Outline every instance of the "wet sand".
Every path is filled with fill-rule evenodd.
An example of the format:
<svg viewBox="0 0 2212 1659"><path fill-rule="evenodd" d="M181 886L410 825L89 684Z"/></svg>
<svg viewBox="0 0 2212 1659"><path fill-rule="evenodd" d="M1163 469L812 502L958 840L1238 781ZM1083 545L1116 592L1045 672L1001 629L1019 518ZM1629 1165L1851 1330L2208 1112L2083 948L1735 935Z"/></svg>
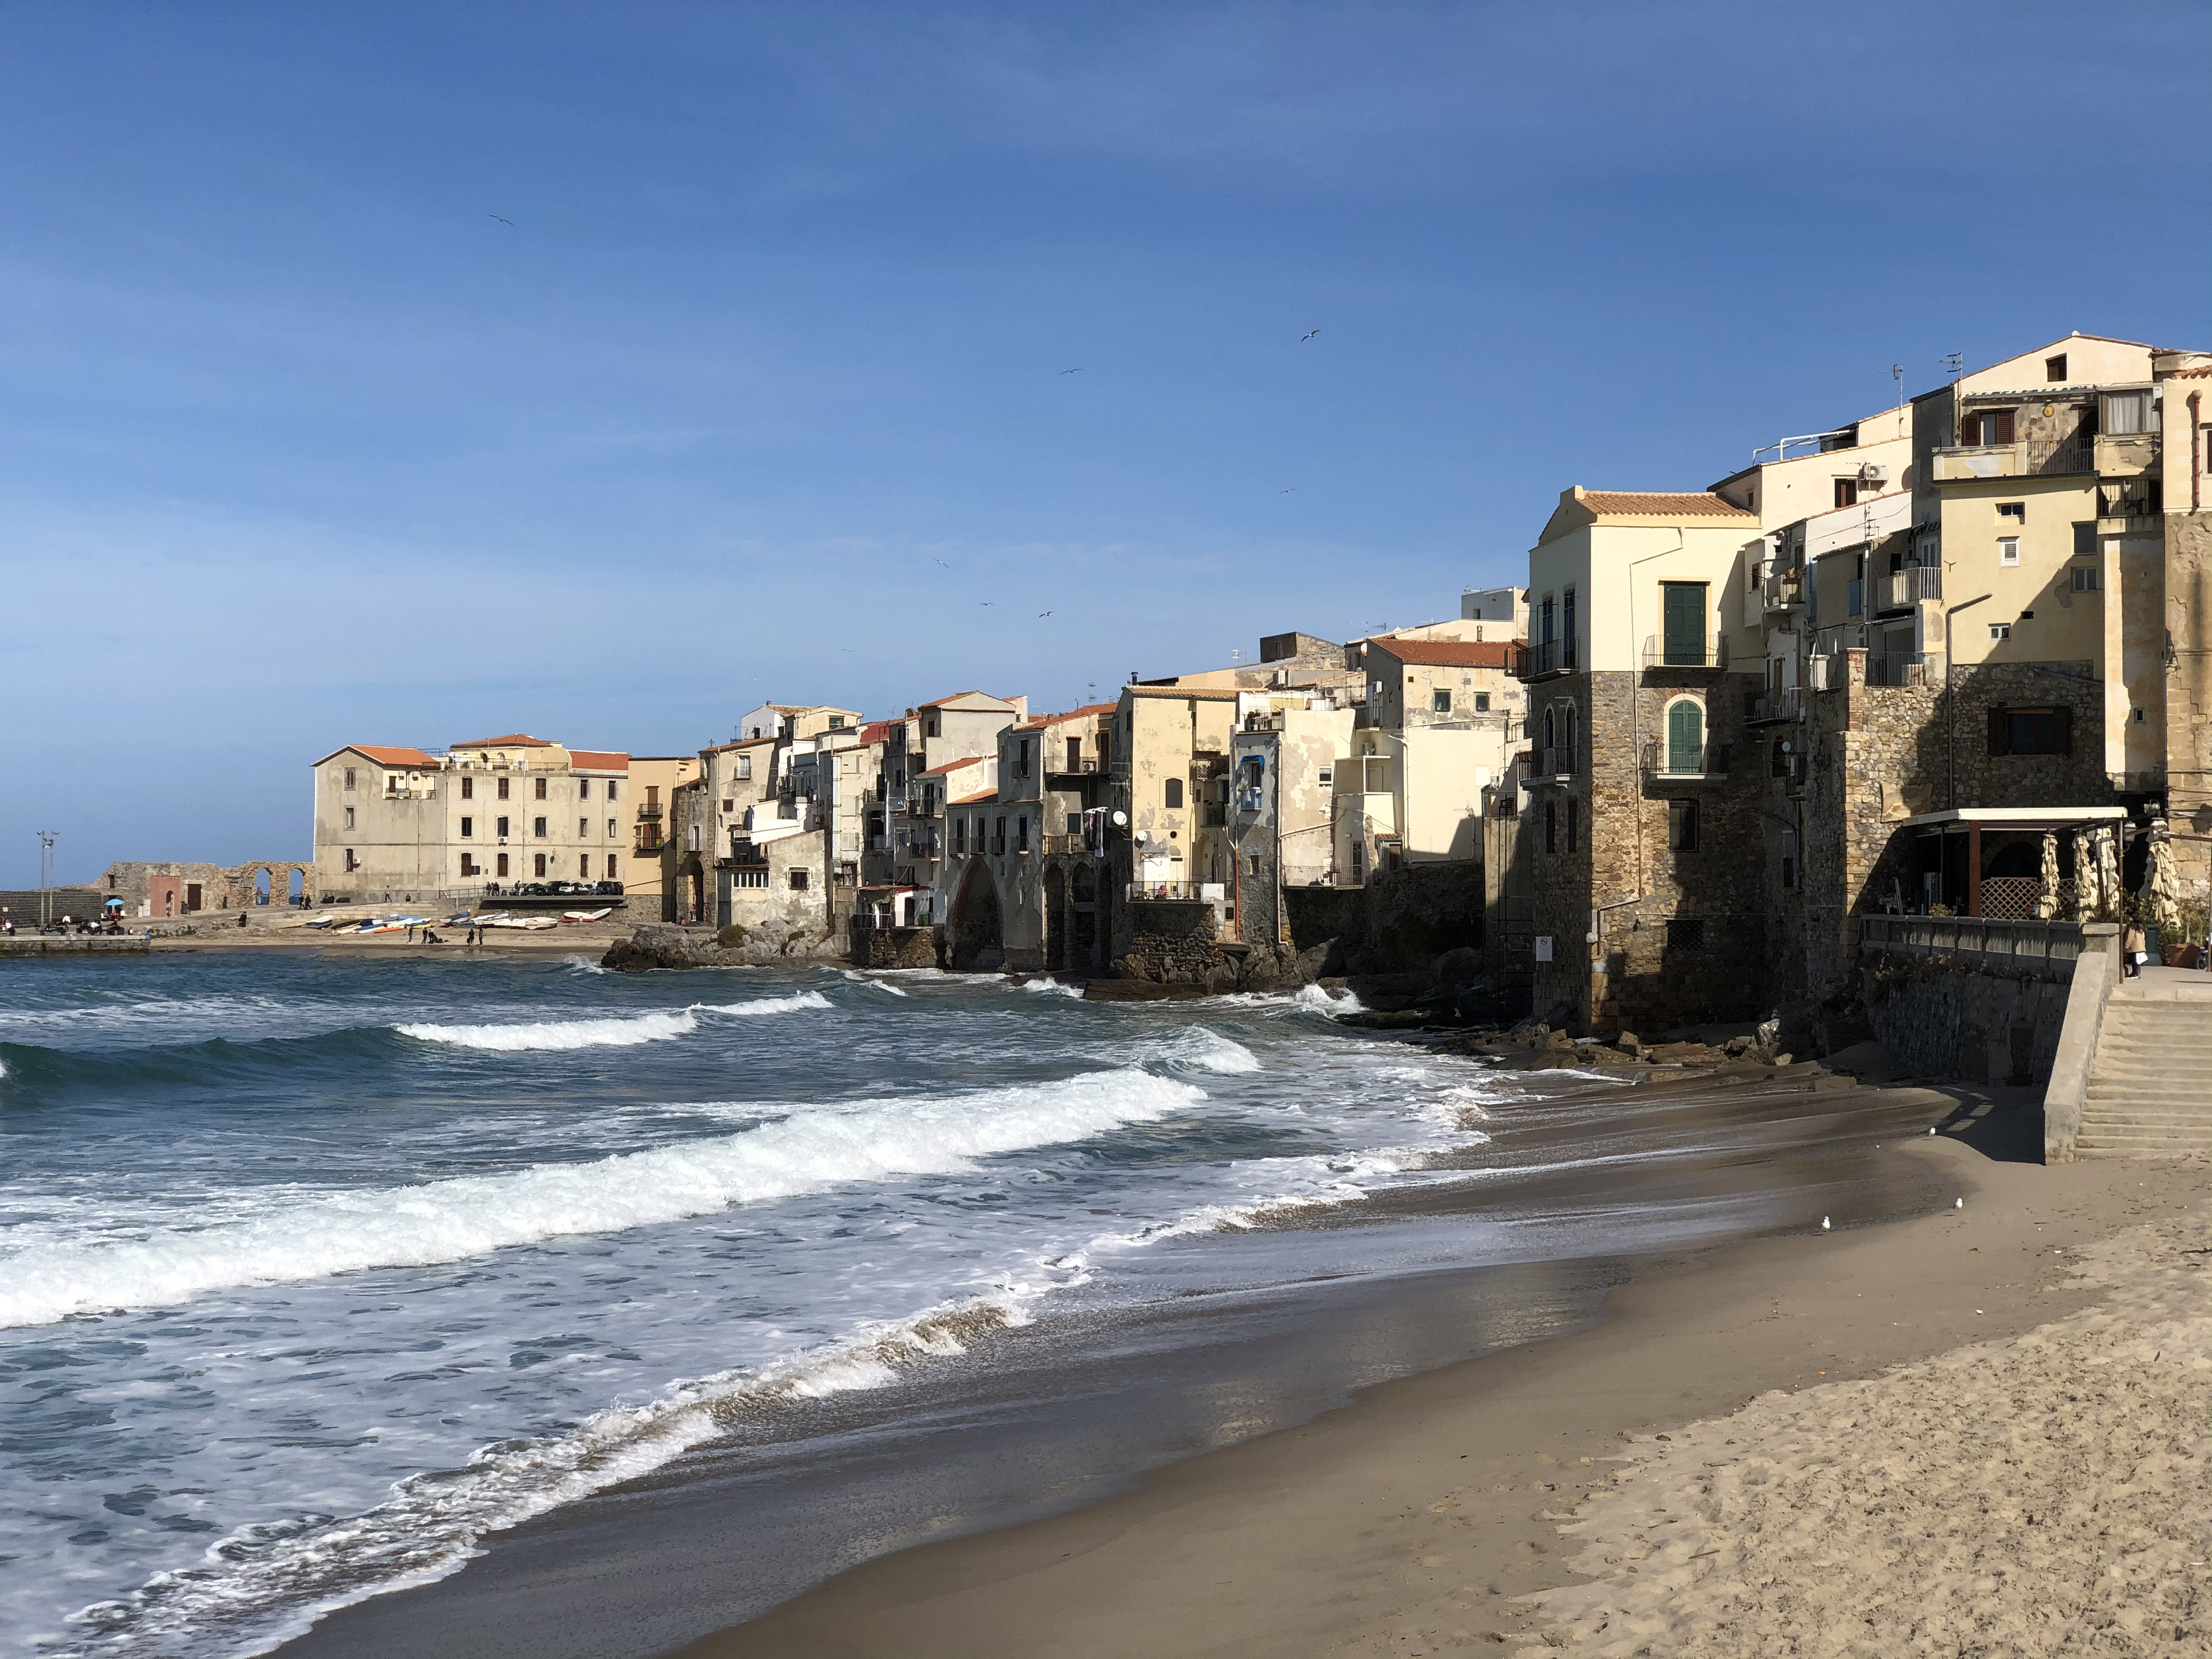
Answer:
<svg viewBox="0 0 2212 1659"><path fill-rule="evenodd" d="M1529 1593L1582 1582L1565 1565L1580 1549L1558 1528L1583 1495L1605 1485L1630 1441L1731 1413L1766 1391L1814 1389L1978 1342L2001 1341L2075 1314L2106 1293L2075 1275L2075 1253L2128 1225L2194 1211L2204 1191L2205 1165L2112 1161L2056 1167L2004 1161L1941 1137L1893 1148L1966 1198L1965 1209L1869 1230L1769 1238L1724 1251L1696 1271L1636 1282L1612 1294L1602 1325L1382 1386L1310 1424L1154 1471L1134 1490L1070 1514L893 1554L866 1564L758 1619L683 1649L687 1659L809 1655L917 1659L1126 1659L1126 1656L1395 1655L1528 1645L1547 1617Z"/></svg>
<svg viewBox="0 0 2212 1659"><path fill-rule="evenodd" d="M1539 1613L1528 1592L1569 1583L1556 1522L1638 1435L1732 1410L1763 1390L1814 1386L2033 1326L2083 1305L2060 1252L2193 1198L2202 1177L2166 1165L2014 1164L2039 1149L2039 1110L2025 1092L1861 1089L1845 1098L1699 1100L1699 1123L1771 1124L1797 1110L1840 1114L1783 1152L1736 1140L1642 1194L1679 1206L1758 1191L1779 1202L1778 1236L1612 1257L1315 1281L1251 1307L1203 1294L1164 1298L1150 1328L1106 1344L1036 1334L954 1363L938 1393L890 1401L857 1395L802 1437L764 1425L679 1466L484 1540L484 1554L456 1577L342 1609L283 1651L300 1659L385 1655L744 1656L1403 1654L1517 1640ZM1342 1217L1336 1225L1398 1227L1413 1242L1458 1224L1449 1205L1422 1214ZM1615 1177L1598 1170L1581 1194L1541 1187L1535 1209L1602 1200ZM1329 1226L1297 1234L1325 1253ZM1851 1228L1906 1211L1923 1218ZM1817 1231L1826 1207L1847 1225Z"/></svg>

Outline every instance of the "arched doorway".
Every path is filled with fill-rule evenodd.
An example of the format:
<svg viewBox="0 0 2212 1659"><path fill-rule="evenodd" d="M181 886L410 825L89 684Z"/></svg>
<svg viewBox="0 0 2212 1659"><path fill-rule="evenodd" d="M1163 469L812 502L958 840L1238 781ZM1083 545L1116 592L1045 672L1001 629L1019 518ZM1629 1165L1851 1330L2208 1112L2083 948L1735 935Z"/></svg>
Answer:
<svg viewBox="0 0 2212 1659"><path fill-rule="evenodd" d="M1071 929L1073 937L1071 961L1079 969L1091 970L1103 966L1098 956L1097 898L1099 883L1096 869L1087 862L1074 868L1071 882Z"/></svg>
<svg viewBox="0 0 2212 1659"><path fill-rule="evenodd" d="M1004 960L1002 908L994 880L982 860L971 858L956 894L947 926L950 966L954 972L993 972L1000 970Z"/></svg>
<svg viewBox="0 0 2212 1659"><path fill-rule="evenodd" d="M296 907L304 905L307 895L305 870L300 866L293 866L289 872L287 885L287 899L289 904Z"/></svg>
<svg viewBox="0 0 2212 1659"><path fill-rule="evenodd" d="M253 904L264 908L271 902L273 883L273 872L264 866L258 870L254 874Z"/></svg>
<svg viewBox="0 0 2212 1659"><path fill-rule="evenodd" d="M1071 965L1067 958L1068 919L1066 878L1063 868L1048 863L1042 873L1044 886L1044 939L1043 959L1047 971L1066 971Z"/></svg>

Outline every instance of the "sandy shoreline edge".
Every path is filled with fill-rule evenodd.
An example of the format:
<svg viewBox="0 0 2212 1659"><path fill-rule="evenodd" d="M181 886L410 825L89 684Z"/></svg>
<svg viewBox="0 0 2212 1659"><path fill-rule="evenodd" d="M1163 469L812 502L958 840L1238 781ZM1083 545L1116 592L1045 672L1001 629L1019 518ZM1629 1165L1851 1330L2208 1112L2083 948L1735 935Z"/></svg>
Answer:
<svg viewBox="0 0 2212 1659"><path fill-rule="evenodd" d="M1992 1161L1955 1140L1908 1140L1885 1154L1920 1161L1966 1198L1965 1210L1866 1230L1757 1240L1722 1250L1695 1271L1643 1280L1614 1292L1601 1326L1382 1385L1308 1425L1161 1468L1128 1492L1074 1512L910 1549L866 1563L754 1620L684 1647L684 1659L754 1659L796 1654L931 1659L1125 1659L1125 1656L1389 1655L1528 1649L1605 1625L1620 1588L1607 1580L1550 1601L1533 1594L1582 1584L1602 1565L1559 1531L1589 1495L1619 1489L1620 1460L1665 1449L1651 1436L1731 1414L1778 1389L1783 1401L1978 1344L2008 1341L2108 1298L2111 1286L2081 1278L2075 1255L2128 1227L2194 1212L2204 1192L2203 1164L2113 1161L2059 1167ZM1709 1619L1686 1650L1716 1651ZM1652 1626L1638 1635L1667 1653L1668 1632ZM1617 1509L1616 1532L1649 1523Z"/></svg>

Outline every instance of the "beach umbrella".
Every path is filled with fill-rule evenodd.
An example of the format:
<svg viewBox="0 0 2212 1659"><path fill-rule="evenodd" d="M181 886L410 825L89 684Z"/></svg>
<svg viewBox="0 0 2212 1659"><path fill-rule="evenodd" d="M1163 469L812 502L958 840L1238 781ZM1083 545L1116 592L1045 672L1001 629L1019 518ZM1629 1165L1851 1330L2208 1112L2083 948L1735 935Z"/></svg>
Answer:
<svg viewBox="0 0 2212 1659"><path fill-rule="evenodd" d="M2045 831L2041 841L2040 892L2036 912L2039 918L2048 920L2057 917L2058 905L2059 869L2057 838L2055 832Z"/></svg>
<svg viewBox="0 0 2212 1659"><path fill-rule="evenodd" d="M2095 834L2100 920L2117 921L2123 890L2118 867L2116 830L2110 825L2100 825Z"/></svg>
<svg viewBox="0 0 2212 1659"><path fill-rule="evenodd" d="M2160 927L2162 936L2178 938L2181 925L2179 890L2172 848L2170 826L2163 817L2154 818L2148 832L2148 845L2145 879L2139 894L2142 905Z"/></svg>
<svg viewBox="0 0 2212 1659"><path fill-rule="evenodd" d="M2091 831L2086 829L2075 831L2072 837L2074 860L2074 919L2078 921L2091 921L2097 919L2101 911L2095 855Z"/></svg>

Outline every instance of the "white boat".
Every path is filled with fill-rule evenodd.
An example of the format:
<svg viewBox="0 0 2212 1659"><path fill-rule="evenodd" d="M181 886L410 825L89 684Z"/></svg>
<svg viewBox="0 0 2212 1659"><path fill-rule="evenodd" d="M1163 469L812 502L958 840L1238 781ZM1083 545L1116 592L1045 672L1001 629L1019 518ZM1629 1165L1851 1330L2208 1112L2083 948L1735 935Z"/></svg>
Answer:
<svg viewBox="0 0 2212 1659"><path fill-rule="evenodd" d="M600 921L611 913L611 906L591 911L568 911L563 913L563 920L568 922L585 923Z"/></svg>

